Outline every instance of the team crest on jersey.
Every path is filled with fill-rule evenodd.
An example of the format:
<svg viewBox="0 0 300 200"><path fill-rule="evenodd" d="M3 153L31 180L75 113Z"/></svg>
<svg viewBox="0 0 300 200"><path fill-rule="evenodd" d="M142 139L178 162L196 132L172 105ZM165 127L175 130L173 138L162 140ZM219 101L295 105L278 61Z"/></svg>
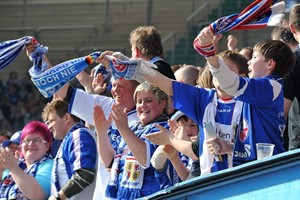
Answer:
<svg viewBox="0 0 300 200"><path fill-rule="evenodd" d="M239 130L239 140L242 142L244 142L247 138L249 134L249 129L248 122L244 119L243 118L243 123L242 128L243 129Z"/></svg>
<svg viewBox="0 0 300 200"><path fill-rule="evenodd" d="M126 173L127 179L128 179L132 181L134 181L138 179L140 175L140 165L136 162L128 162L126 166L126 171L127 175Z"/></svg>

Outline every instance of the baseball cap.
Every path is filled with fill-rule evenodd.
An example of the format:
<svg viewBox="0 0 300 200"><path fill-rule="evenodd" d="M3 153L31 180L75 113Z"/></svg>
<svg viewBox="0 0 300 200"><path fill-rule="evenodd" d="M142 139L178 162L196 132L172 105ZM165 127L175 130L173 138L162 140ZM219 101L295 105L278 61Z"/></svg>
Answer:
<svg viewBox="0 0 300 200"><path fill-rule="evenodd" d="M184 112L178 111L177 112L176 111L174 115L172 115L171 120L176 120L176 121L181 117L186 115L183 113Z"/></svg>
<svg viewBox="0 0 300 200"><path fill-rule="evenodd" d="M11 140L7 140L3 141L2 145L3 147L7 147L12 143L19 145L20 143L21 134L21 130L16 132L15 132L10 139Z"/></svg>

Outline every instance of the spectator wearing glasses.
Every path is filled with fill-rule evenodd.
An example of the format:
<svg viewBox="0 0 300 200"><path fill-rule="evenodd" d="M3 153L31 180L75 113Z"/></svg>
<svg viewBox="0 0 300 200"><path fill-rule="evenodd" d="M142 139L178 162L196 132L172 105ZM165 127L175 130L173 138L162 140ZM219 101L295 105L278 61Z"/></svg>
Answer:
<svg viewBox="0 0 300 200"><path fill-rule="evenodd" d="M20 157L11 149L6 147L1 147L0 154L0 164L10 171L3 179L0 189L0 199L46 199L50 196L51 174L48 172L52 170L53 162L50 151L50 147L52 143L52 136L49 130L45 124L38 121L32 121L23 128L20 139L20 148L21 152Z"/></svg>

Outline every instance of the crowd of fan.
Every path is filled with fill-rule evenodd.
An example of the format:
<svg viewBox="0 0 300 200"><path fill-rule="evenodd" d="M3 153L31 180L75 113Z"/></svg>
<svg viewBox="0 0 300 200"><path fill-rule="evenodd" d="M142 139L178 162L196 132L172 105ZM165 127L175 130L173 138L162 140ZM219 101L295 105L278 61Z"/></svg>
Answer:
<svg viewBox="0 0 300 200"><path fill-rule="evenodd" d="M44 98L36 89L29 77L19 78L18 72L12 71L6 81L0 79L0 97L1 95L0 104L0 124L1 130L8 131L10 134L22 129L28 122L35 120L41 120L41 112L44 107L49 100Z"/></svg>

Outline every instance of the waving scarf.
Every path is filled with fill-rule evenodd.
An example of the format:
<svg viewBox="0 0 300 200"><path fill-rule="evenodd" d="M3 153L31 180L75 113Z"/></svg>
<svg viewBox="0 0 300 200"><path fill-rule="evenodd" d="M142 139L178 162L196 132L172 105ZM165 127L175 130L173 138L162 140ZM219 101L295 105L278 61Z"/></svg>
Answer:
<svg viewBox="0 0 300 200"><path fill-rule="evenodd" d="M136 80L141 83L145 82L145 80L142 75L143 74L150 74L155 75L155 73L150 69L153 68L157 68L157 66L156 65L141 59L128 59L122 60L115 57L114 56L106 55L106 58L110 61L109 63L110 69L115 80L120 78L124 78L128 80Z"/></svg>
<svg viewBox="0 0 300 200"><path fill-rule="evenodd" d="M284 16L283 12L285 8L285 3L282 1L277 4L277 0L256 0L242 11L242 12L238 14L234 14L220 18L209 25L211 29L215 35L225 32L229 30L238 30L251 29L262 28L268 26L273 26L277 24Z"/></svg>
<svg viewBox="0 0 300 200"><path fill-rule="evenodd" d="M35 65L29 70L30 72L32 82L34 83L41 93L45 98L51 97L55 93L62 87L67 83L74 79L77 74L78 74L92 63L97 58L100 56L101 52L95 52L90 55L66 61L55 66L49 69L44 71L41 67Z"/></svg>
<svg viewBox="0 0 300 200"><path fill-rule="evenodd" d="M33 66L30 68L29 73L33 82L39 90L43 96L47 98L51 96L62 87L71 80L84 69L90 65L102 52L95 52L87 56L82 57L70 60L57 65L47 70L48 64L44 61L43 56L48 52L48 48L38 43L38 42L34 37L30 36L26 36L19 39L7 41L0 43L0 69L4 68L14 60L25 47L25 46L31 42L36 45L36 50L30 54L30 59L33 63Z"/></svg>
<svg viewBox="0 0 300 200"><path fill-rule="evenodd" d="M284 16L283 12L285 7L285 3L281 2L273 4L278 1L268 0L256 0L245 9L239 14L233 14L229 16L223 17L210 24L210 28L215 35L225 32L229 30L234 30L253 29L262 28L266 26L272 26L277 24ZM196 37L193 43L194 49L201 55L205 57L210 57L215 55L215 50L213 44L206 46L200 46L198 37Z"/></svg>
<svg viewBox="0 0 300 200"><path fill-rule="evenodd" d="M0 69L2 69L8 65L18 56L21 51L25 48L26 44L28 44L32 41L33 37L29 36L26 36L18 39L6 41L0 43Z"/></svg>
<svg viewBox="0 0 300 200"><path fill-rule="evenodd" d="M13 199L17 199L17 200L21 199L23 200L27 199L17 186L14 181L11 175L9 173L3 180L1 185L0 192L0 200ZM51 159L51 155L47 153L41 160L36 162L33 166L25 171L28 175L35 177L38 169L38 166L43 163L49 159ZM25 158L21 158L19 161L19 167L23 170L27 169L26 168Z"/></svg>

